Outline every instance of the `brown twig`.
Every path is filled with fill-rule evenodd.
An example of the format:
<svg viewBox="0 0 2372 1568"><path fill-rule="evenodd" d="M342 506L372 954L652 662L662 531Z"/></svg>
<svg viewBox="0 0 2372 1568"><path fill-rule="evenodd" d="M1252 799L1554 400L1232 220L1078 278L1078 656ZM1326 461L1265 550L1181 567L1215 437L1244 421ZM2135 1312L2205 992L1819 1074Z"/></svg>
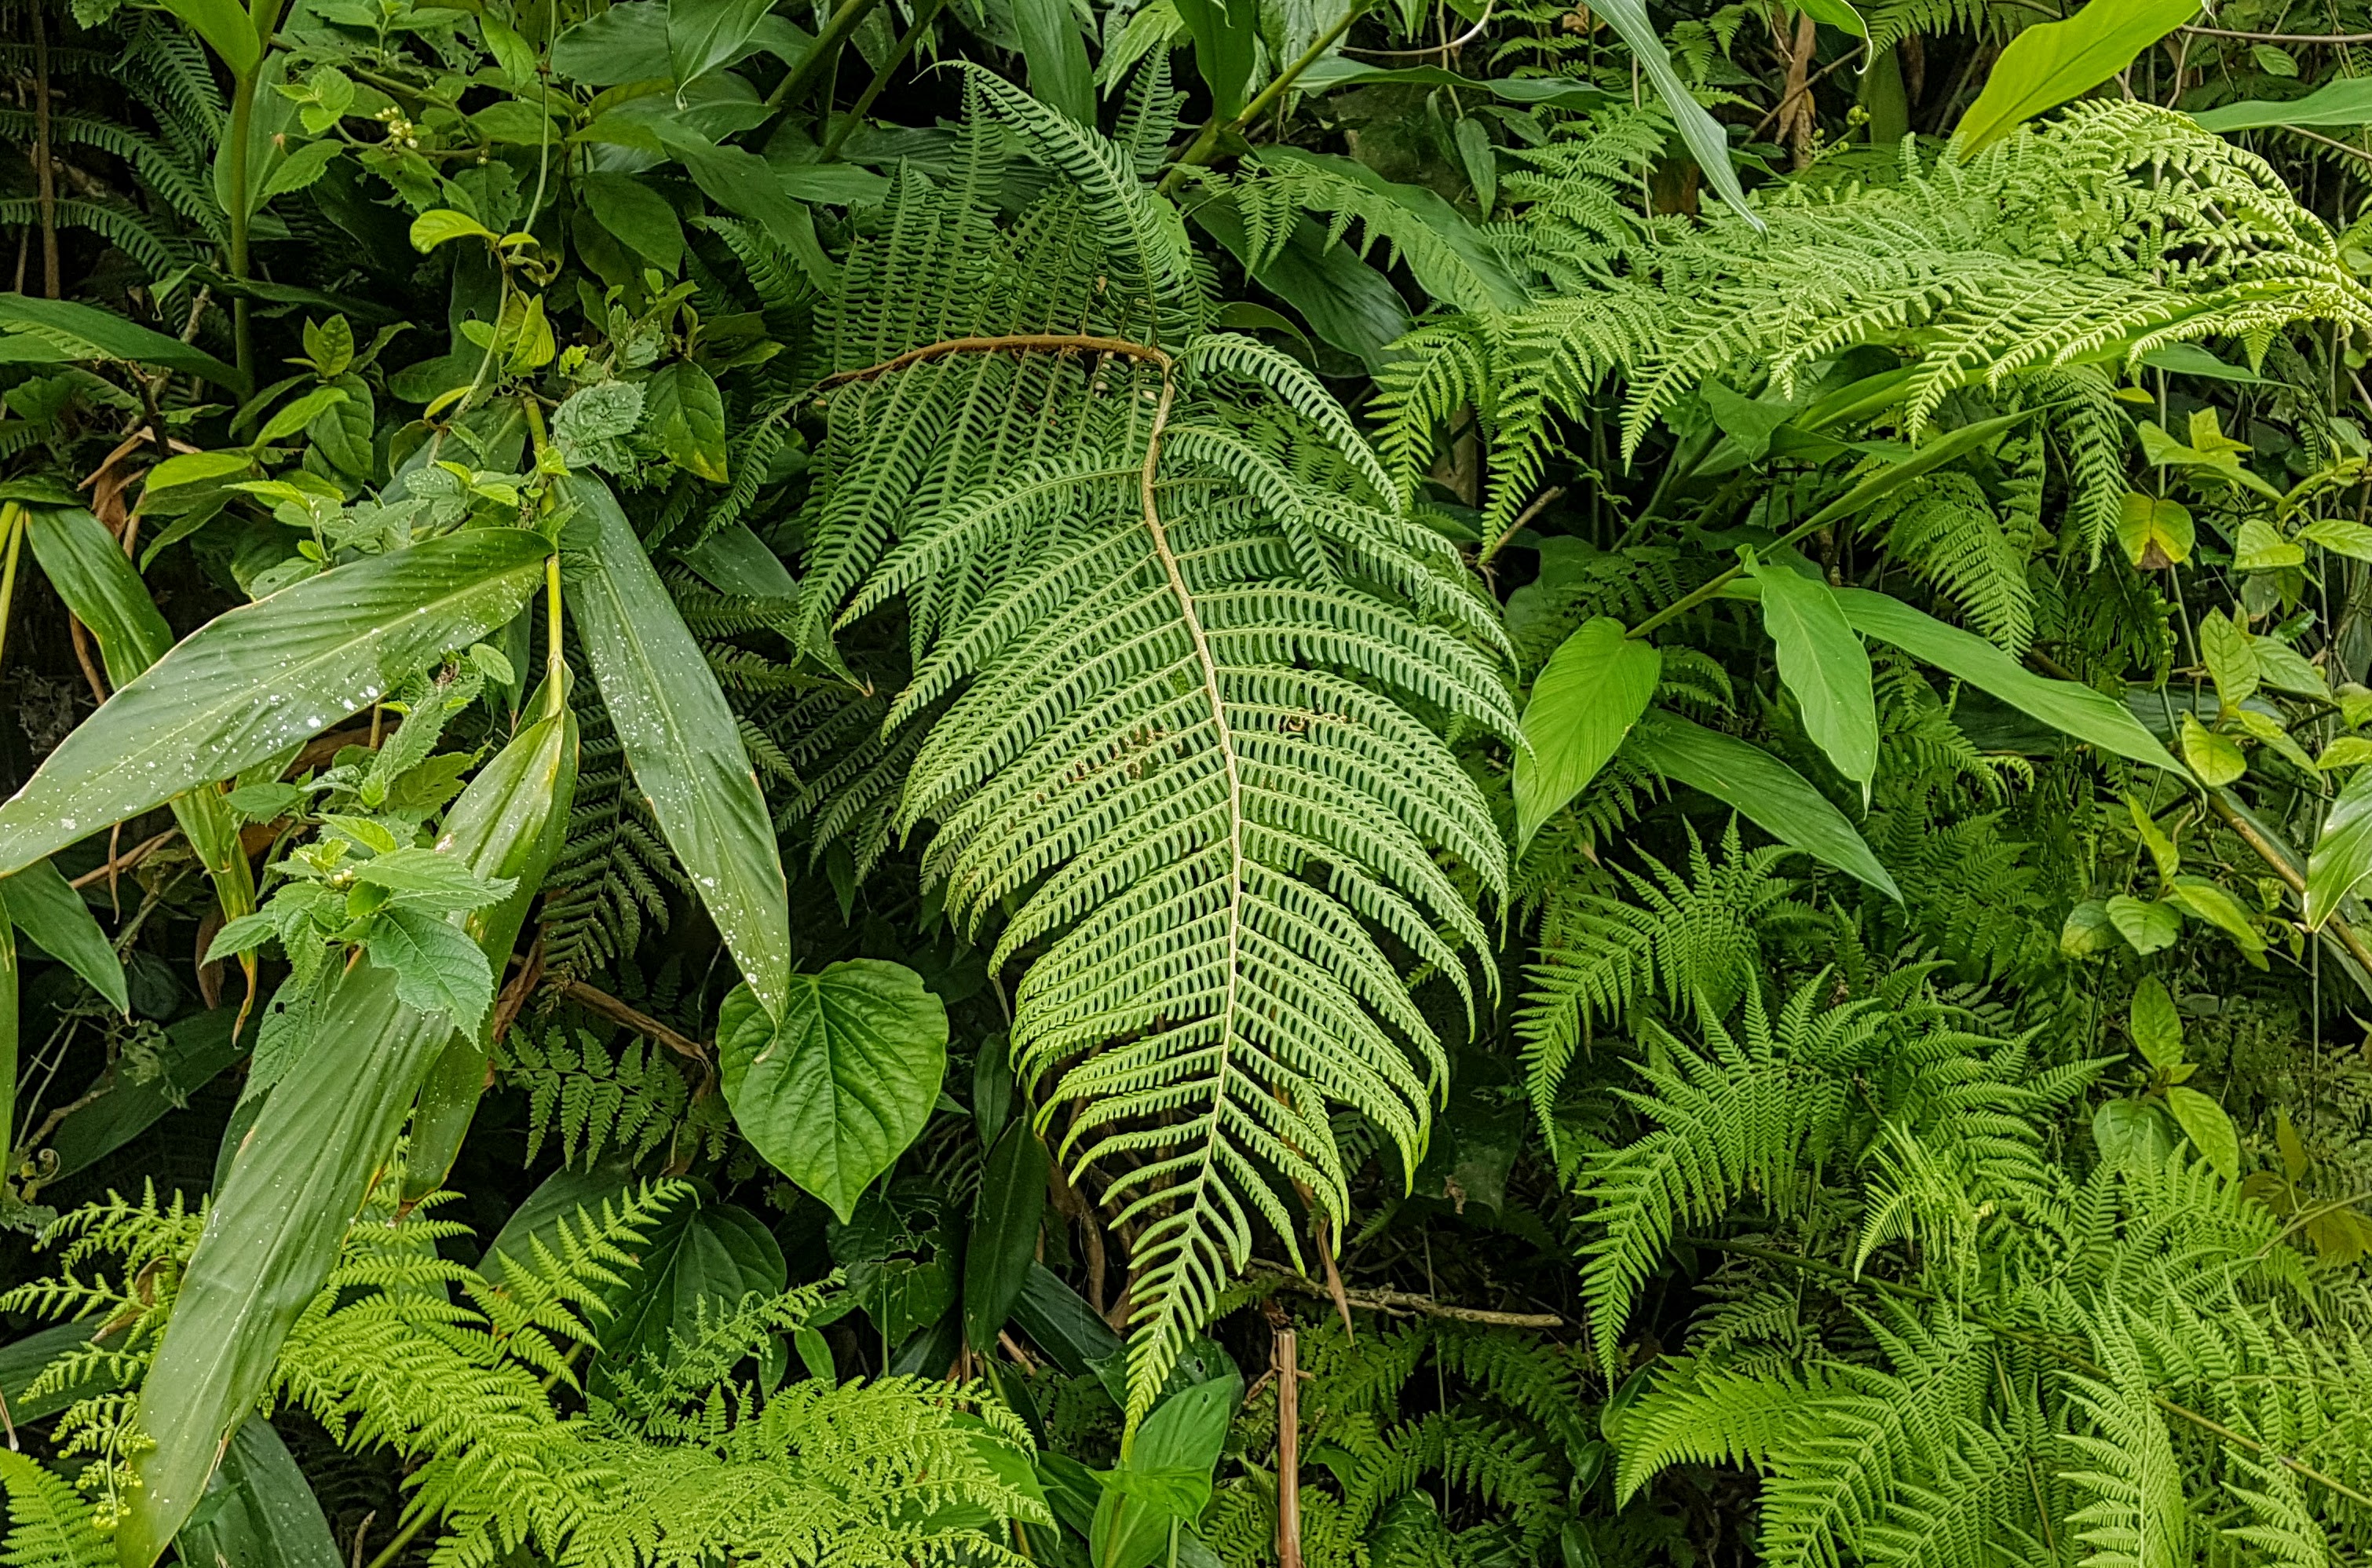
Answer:
<svg viewBox="0 0 2372 1568"><path fill-rule="evenodd" d="M1552 485L1544 489L1520 511L1504 532L1478 557L1477 564L1489 577L1492 564L1497 555L1504 551L1517 534L1535 519L1549 506L1566 494L1566 487L1560 485Z"/></svg>
<svg viewBox="0 0 2372 1568"><path fill-rule="evenodd" d="M104 865L71 879L70 886L78 889L130 869L178 835L178 829L169 829L140 842L113 857Z"/></svg>
<svg viewBox="0 0 2372 1568"><path fill-rule="evenodd" d="M628 1028L712 1071L709 1047L678 1031L623 1001L576 979L563 980L558 989L563 998Z"/></svg>
<svg viewBox="0 0 2372 1568"><path fill-rule="evenodd" d="M1351 1307L1397 1316L1414 1316L1499 1327L1550 1330L1564 1327L1566 1319L1553 1313L1521 1313L1457 1306L1422 1295L1388 1290L1352 1290L1343 1292L1343 1298ZM1255 1260L1254 1269L1275 1275L1281 1288L1315 1298L1331 1299L1326 1286L1264 1260Z"/></svg>
<svg viewBox="0 0 2372 1568"><path fill-rule="evenodd" d="M1277 1383L1278 1452L1277 1473L1277 1548L1280 1568L1302 1568L1300 1516L1298 1492L1298 1397L1300 1375L1297 1365L1297 1334L1284 1323L1284 1313L1275 1313L1273 1344L1273 1368Z"/></svg>

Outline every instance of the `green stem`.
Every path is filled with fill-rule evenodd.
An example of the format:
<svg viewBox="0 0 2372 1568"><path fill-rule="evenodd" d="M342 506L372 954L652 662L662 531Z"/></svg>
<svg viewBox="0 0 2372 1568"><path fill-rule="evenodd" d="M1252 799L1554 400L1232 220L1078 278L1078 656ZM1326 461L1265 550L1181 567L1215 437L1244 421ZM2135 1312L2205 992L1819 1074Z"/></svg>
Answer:
<svg viewBox="0 0 2372 1568"><path fill-rule="evenodd" d="M0 537L6 540L5 567L0 567L0 657L5 657L6 637L11 612L19 556L27 524L26 513L21 505L13 502L0 506Z"/></svg>
<svg viewBox="0 0 2372 1568"><path fill-rule="evenodd" d="M1207 121L1196 139L1162 177L1158 189L1166 194L1182 179L1187 168L1205 165L1217 156L1226 133L1255 122L1289 90L1301 75L1326 54L1365 13L1372 0L1355 0L1342 16L1236 116L1223 122L1216 114Z"/></svg>
<svg viewBox="0 0 2372 1568"><path fill-rule="evenodd" d="M250 129L261 69L236 77L228 131L227 187L228 273L243 284L250 276ZM254 374L250 301L243 292L234 294L232 301L235 366L252 384Z"/></svg>
<svg viewBox="0 0 2372 1568"><path fill-rule="evenodd" d="M829 163L885 87L893 73L902 65L921 37L944 8L948 0L933 0L918 9L906 31L898 39L890 55L828 139L822 150L821 160Z"/></svg>
<svg viewBox="0 0 2372 1568"><path fill-rule="evenodd" d="M785 75L765 99L767 108L779 110L795 104L835 60L858 26L879 6L881 0L844 0L818 36L812 48Z"/></svg>

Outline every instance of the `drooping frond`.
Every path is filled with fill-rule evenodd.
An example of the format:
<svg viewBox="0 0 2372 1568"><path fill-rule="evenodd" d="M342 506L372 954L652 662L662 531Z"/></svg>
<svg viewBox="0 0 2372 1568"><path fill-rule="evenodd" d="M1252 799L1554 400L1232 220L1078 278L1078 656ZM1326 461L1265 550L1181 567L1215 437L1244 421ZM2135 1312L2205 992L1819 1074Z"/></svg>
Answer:
<svg viewBox="0 0 2372 1568"><path fill-rule="evenodd" d="M971 272L945 282L965 303L923 322L863 292L841 307L846 324L807 583L848 622L898 598L911 624L913 675L881 719L889 737L925 726L896 811L901 830L933 825L923 867L967 924L1009 910L992 963L1032 959L1016 997L1014 1060L1076 1109L1066 1152L1111 1174L1106 1195L1136 1234L1132 1405L1140 1413L1264 1222L1291 1246L1299 1226L1273 1182L1300 1182L1332 1216L1348 1204L1329 1109L1354 1107L1414 1157L1443 1064L1432 1028L1409 997L1403 970L1421 962L1464 990L1464 950L1488 946L1471 900L1443 857L1503 892L1505 854L1482 798L1436 727L1444 717L1513 735L1497 620L1446 540L1400 511L1366 444L1313 377L1250 340L1199 333L1200 285L1157 255L1170 235L1123 152L976 85L982 136L1007 119L1072 180L1004 229L958 194L903 188L849 273L904 301L947 264L909 239L924 218L983 238Z"/></svg>

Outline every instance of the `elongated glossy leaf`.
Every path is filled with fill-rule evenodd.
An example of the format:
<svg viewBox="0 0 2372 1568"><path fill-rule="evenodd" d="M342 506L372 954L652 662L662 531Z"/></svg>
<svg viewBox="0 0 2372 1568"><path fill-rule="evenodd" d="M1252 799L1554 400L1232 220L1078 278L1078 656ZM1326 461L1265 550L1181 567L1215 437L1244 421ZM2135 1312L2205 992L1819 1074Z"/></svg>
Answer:
<svg viewBox="0 0 2372 1568"><path fill-rule="evenodd" d="M817 975L794 975L778 1027L742 986L727 997L719 1016L718 1042L724 1091L739 1127L762 1156L829 1206L846 1224L866 1187L887 1169L920 1132L938 1098L946 1069L948 1029L945 1007L911 969L879 959L836 962Z"/></svg>
<svg viewBox="0 0 2372 1568"><path fill-rule="evenodd" d="M2180 772L2180 763L2121 702L2079 682L2050 679L2032 672L1986 639L1942 622L1888 595L1848 587L1835 592L1848 620L1861 633L1892 645L2074 738L2134 761Z"/></svg>
<svg viewBox="0 0 2372 1568"><path fill-rule="evenodd" d="M1650 709L1626 742L1626 752L1642 764L1725 802L1784 842L1802 850L1899 900L1900 889L1851 822L1802 775L1765 750L1662 710Z"/></svg>
<svg viewBox="0 0 2372 1568"><path fill-rule="evenodd" d="M772 7L773 0L669 0L665 8L669 61L678 90L708 73L738 58Z"/></svg>
<svg viewBox="0 0 2372 1568"><path fill-rule="evenodd" d="M1070 0L1006 0L1027 68L1027 84L1031 95L1091 130L1096 126L1093 71ZM1253 0L1234 0L1249 12Z"/></svg>
<svg viewBox="0 0 2372 1568"><path fill-rule="evenodd" d="M1530 750L1517 753L1513 772L1519 850L1529 843L1542 823L1579 795L1616 751L1654 695L1661 669L1660 654L1643 639L1629 639L1621 621L1600 616L1581 626L1556 649L1536 680L1520 722Z"/></svg>
<svg viewBox="0 0 2372 1568"><path fill-rule="evenodd" d="M15 933L8 920L4 904L0 906L0 1142L12 1151L16 1148L15 1133L16 1093L19 1065L19 967Z"/></svg>
<svg viewBox="0 0 2372 1568"><path fill-rule="evenodd" d="M499 982L504 966L544 878L565 840L578 765L578 727L573 711L564 705L526 728L487 765L448 814L445 832L455 841L479 838L513 846L494 876L514 879L517 886L505 901L469 912L459 922L464 932L479 943ZM417 1199L441 1185L459 1149L484 1088L492 1017L471 1035L454 1035L422 1085L406 1168L405 1197Z"/></svg>
<svg viewBox="0 0 2372 1568"><path fill-rule="evenodd" d="M176 1544L183 1563L198 1568L342 1568L340 1554L312 1488L276 1432L261 1415L251 1415L239 1426L208 1490L216 1493L198 1522L183 1528Z"/></svg>
<svg viewBox="0 0 2372 1568"><path fill-rule="evenodd" d="M1662 100L1712 190L1757 230L1765 226L1748 204L1731 159L1727 132L1697 100L1673 64L1641 0L1598 0L1590 10L1612 27L1631 51Z"/></svg>
<svg viewBox="0 0 2372 1568"><path fill-rule="evenodd" d="M112 312L64 300L35 298L17 293L0 294L0 362L133 362L190 374L244 393L249 382L236 368L173 337L148 329Z"/></svg>
<svg viewBox="0 0 2372 1568"><path fill-rule="evenodd" d="M15 871L99 830L271 757L376 701L403 675L448 650L467 645L508 621L541 578L546 548L540 537L517 528L465 531L337 569L217 617L117 692L57 748L19 792L0 807L0 875Z"/></svg>
<svg viewBox="0 0 2372 1568"><path fill-rule="evenodd" d="M1867 653L1828 584L1780 564L1755 561L1748 568L1760 587L1764 625L1776 645L1779 676L1800 704L1807 731L1843 775L1864 786L1865 801L1876 769L1878 735L1873 678Z"/></svg>
<svg viewBox="0 0 2372 1568"><path fill-rule="evenodd" d="M2025 29L2004 48L1976 101L1962 118L1953 146L1964 157L2008 133L2023 122L2106 83L2132 64L2141 52L2192 18L2199 10L2198 0L2091 0L2074 17Z"/></svg>
<svg viewBox="0 0 2372 1568"><path fill-rule="evenodd" d="M43 859L0 881L0 902L16 930L88 982L117 1012L129 1015L129 998L122 963L82 898L51 862Z"/></svg>
<svg viewBox="0 0 2372 1568"><path fill-rule="evenodd" d="M2372 873L2372 768L2356 772L2330 807L2308 864L2303 908L2308 928L2320 928L2338 909L2341 901Z"/></svg>
<svg viewBox="0 0 2372 1568"><path fill-rule="evenodd" d="M984 1168L964 1260L963 1311L967 1339L976 1353L990 1354L1029 1278L1046 1199L1049 1162L1044 1144L1026 1117L1014 1120L992 1149Z"/></svg>
<svg viewBox="0 0 2372 1568"><path fill-rule="evenodd" d="M1192 40L1195 64L1212 96L1214 115L1224 122L1235 119L1245 108L1248 87L1260 46L1258 0L1174 0L1176 11Z"/></svg>
<svg viewBox="0 0 2372 1568"><path fill-rule="evenodd" d="M2346 76L2332 80L2314 92L2287 101L2252 100L2233 103L2192 115L2193 120L2204 129L2220 134L2280 126L2296 127L2359 126L2372 122L2372 77Z"/></svg>
<svg viewBox="0 0 2372 1568"><path fill-rule="evenodd" d="M587 552L590 564L571 585L569 601L593 673L637 784L751 988L770 1014L779 1017L789 989L790 943L786 884L772 821L737 725L711 670L613 496L599 481L580 475L562 482L577 506L567 542Z"/></svg>
<svg viewBox="0 0 2372 1568"><path fill-rule="evenodd" d="M314 1040L265 1098L256 1121L229 1160L141 1398L136 1419L157 1446L135 1461L140 1485L117 1536L126 1568L149 1568L196 1507L224 1442L262 1395L288 1329L326 1280L343 1236L402 1124L415 1090L453 1032L446 1017L403 1007L392 971L363 962L342 974L316 1027ZM523 733L455 801L437 847L483 877L519 876L543 850L542 817L511 796L546 787L540 771L506 761L510 750L535 751L540 737Z"/></svg>
<svg viewBox="0 0 2372 1568"><path fill-rule="evenodd" d="M37 507L29 512L29 537L37 560L63 601L96 638L110 680L120 689L145 672L172 647L173 637L146 587L115 540L87 509ZM238 840L238 822L209 783L174 797L170 805L178 822L215 884L225 918L235 918L253 910L254 877Z"/></svg>

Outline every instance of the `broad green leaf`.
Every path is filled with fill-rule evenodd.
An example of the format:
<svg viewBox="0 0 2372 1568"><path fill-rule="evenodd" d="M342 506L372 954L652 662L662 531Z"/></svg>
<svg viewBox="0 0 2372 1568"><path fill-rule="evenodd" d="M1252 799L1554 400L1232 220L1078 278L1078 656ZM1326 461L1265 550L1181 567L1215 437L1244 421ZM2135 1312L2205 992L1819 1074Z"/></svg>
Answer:
<svg viewBox="0 0 2372 1568"><path fill-rule="evenodd" d="M1260 49L1259 0L1172 0L1177 13L1192 39L1195 64L1211 94L1213 116L1223 123L1234 121L1246 106L1248 87Z"/></svg>
<svg viewBox="0 0 2372 1568"><path fill-rule="evenodd" d="M788 1281L783 1250L762 1220L746 1210L729 1203L702 1202L690 1194L648 1232L637 1253L638 1267L620 1270L622 1285L603 1292L612 1312L599 1323L601 1357L611 1367L647 1354L665 1364L675 1359L675 1342L695 1341L705 1313L710 1319L739 1304L748 1295L779 1295Z"/></svg>
<svg viewBox="0 0 2372 1568"><path fill-rule="evenodd" d="M2122 500L2116 529L2121 545L2134 566L2146 570L2158 570L2187 561L2195 544L2196 528L2190 511L2177 502L2129 492Z"/></svg>
<svg viewBox="0 0 2372 1568"><path fill-rule="evenodd" d="M2246 757L2233 741L2206 728L2188 711L2181 715L2180 738L2183 757L2194 774L2210 787L2221 787L2238 781L2247 771Z"/></svg>
<svg viewBox="0 0 2372 1568"><path fill-rule="evenodd" d="M2227 1113L2217 1102L2197 1090L2179 1086L2167 1089L2168 1108L2186 1135L2209 1163L2227 1181L2238 1179L2240 1156L2238 1134Z"/></svg>
<svg viewBox="0 0 2372 1568"><path fill-rule="evenodd" d="M401 677L450 649L468 646L510 621L541 579L547 546L537 535L518 528L468 530L334 569L215 619L118 691L57 747L20 791L0 807L0 875L15 871L81 838L273 756L378 700Z"/></svg>
<svg viewBox="0 0 2372 1568"><path fill-rule="evenodd" d="M2180 914L2168 903L2146 901L2122 893L2106 900L2108 918L2136 953L2145 956L2169 947L2180 935Z"/></svg>
<svg viewBox="0 0 2372 1568"><path fill-rule="evenodd" d="M438 913L459 912L502 900L514 889L511 881L489 882L450 858L427 848L406 845L352 865L353 876L356 883L381 888L403 896L403 901L436 910Z"/></svg>
<svg viewBox="0 0 2372 1568"><path fill-rule="evenodd" d="M256 467L255 456L242 449L179 454L154 467L145 478L142 494L142 508L152 509L152 503L162 504L173 491L193 491L199 487L218 486L221 482L250 473Z"/></svg>
<svg viewBox="0 0 2372 1568"><path fill-rule="evenodd" d="M1513 789L1517 807L1518 850L1528 845L1541 825L1581 793L1618 749L1654 695L1660 672L1660 654L1643 639L1629 639L1621 621L1600 616L1586 623L1557 648L1535 680L1521 720L1529 749L1516 755Z"/></svg>
<svg viewBox="0 0 2372 1568"><path fill-rule="evenodd" d="M2105 1161L2114 1167L2136 1172L2154 1172L2162 1168L2174 1148L2174 1139L2164 1117L2152 1106L2136 1098L2105 1101L2093 1115L2092 1131L2095 1143Z"/></svg>
<svg viewBox="0 0 2372 1568"><path fill-rule="evenodd" d="M2234 567L2243 571L2279 570L2302 565L2305 559L2304 546L2283 536L2273 524L2263 518L2250 518L2242 523L2235 541Z"/></svg>
<svg viewBox="0 0 2372 1568"><path fill-rule="evenodd" d="M2227 711L2236 709L2257 691L2262 675L2254 640L2238 620L2212 610L2202 617L2196 628L2201 657L2215 685L2220 705Z"/></svg>
<svg viewBox="0 0 2372 1568"><path fill-rule="evenodd" d="M2329 807L2308 864L2303 900L2304 917L2309 929L2320 929L2338 909L2341 902L2372 872L2372 770L2354 774Z"/></svg>
<svg viewBox="0 0 2372 1568"><path fill-rule="evenodd" d="M1891 597L1868 590L1846 588L1835 592L1848 620L1862 634L1891 645L2074 738L2126 759L2171 771L2180 771L2175 759L2121 702L2081 683L2038 676L1985 639L1936 620Z"/></svg>
<svg viewBox="0 0 2372 1568"><path fill-rule="evenodd" d="M2137 983L2129 1008L2129 1032L2137 1050L2153 1067L2166 1068L2180 1064L2184 1059L2184 1028L2170 994L2161 981L2149 975Z"/></svg>
<svg viewBox="0 0 2372 1568"><path fill-rule="evenodd" d="M169 335L145 328L113 312L68 301L36 298L17 293L0 294L0 363L139 363L189 375L245 393L250 381L234 367Z"/></svg>
<svg viewBox="0 0 2372 1568"><path fill-rule="evenodd" d="M702 76L741 57L750 39L772 8L773 0L669 0L666 7L667 47L672 76L679 91Z"/></svg>
<svg viewBox="0 0 2372 1568"><path fill-rule="evenodd" d="M2070 18L2026 28L2003 49L1977 99L1962 118L1952 145L1963 158L2006 134L2024 122L2106 83L2128 67L2143 51L2198 14L2198 0L2092 0Z"/></svg>
<svg viewBox="0 0 2372 1568"><path fill-rule="evenodd" d="M1765 226L1749 206L1731 158L1727 130L1700 105L1672 62L1641 0L1599 0L1590 7L1593 14L1614 28L1653 85L1709 185L1721 199L1758 231Z"/></svg>
<svg viewBox="0 0 2372 1568"><path fill-rule="evenodd" d="M253 445L262 447L285 438L304 429L317 415L346 401L348 393L342 388L323 386L314 389L276 412L260 431Z"/></svg>
<svg viewBox="0 0 2372 1568"><path fill-rule="evenodd" d="M1829 584L1778 564L1750 558L1747 570L1760 587L1763 622L1776 645L1778 675L1800 704L1807 731L1845 777L1862 785L1866 801L1877 764L1878 733L1872 670L1866 651Z"/></svg>
<svg viewBox="0 0 2372 1568"><path fill-rule="evenodd" d="M737 987L719 1014L718 1042L723 1088L739 1128L763 1157L828 1205L846 1224L863 1192L920 1133L937 1100L946 1068L948 1029L945 1007L913 970L878 959L837 962L818 974L794 976L777 1025L745 987Z"/></svg>
<svg viewBox="0 0 2372 1568"><path fill-rule="evenodd" d="M757 598L793 598L799 587L781 558L743 522L736 520L715 530L694 548L680 554L683 563L722 593Z"/></svg>
<svg viewBox="0 0 2372 1568"><path fill-rule="evenodd" d="M789 193L784 175L773 165L743 146L718 144L675 119L651 122L659 141L707 196L732 214L756 220L819 287L836 287L839 270L820 247L810 210Z"/></svg>
<svg viewBox="0 0 2372 1568"><path fill-rule="evenodd" d="M120 1014L130 1014L123 964L80 895L50 860L44 859L0 880L0 905L16 932L72 969Z"/></svg>
<svg viewBox="0 0 2372 1568"><path fill-rule="evenodd" d="M1145 1568L1165 1559L1173 1522L1183 1526L1198 1517L1212 1497L1213 1478L1241 1390L1240 1378L1230 1376L1191 1385L1169 1395L1148 1415L1125 1447L1119 1466L1097 1476L1103 1488L1088 1534L1090 1559L1096 1568Z"/></svg>
<svg viewBox="0 0 2372 1568"><path fill-rule="evenodd" d="M2338 76L2312 93L2286 101L2248 99L2193 114L2192 118L2203 129L2221 134L2273 127L2351 127L2372 123L2372 76Z"/></svg>
<svg viewBox="0 0 2372 1568"><path fill-rule="evenodd" d="M662 366L645 385L647 424L664 454L680 467L706 480L723 483L727 478L723 401L715 382L705 369L689 361L678 360Z"/></svg>
<svg viewBox="0 0 2372 1568"><path fill-rule="evenodd" d="M2251 635L2250 643L2261 683L2275 690L2330 702L2332 696L2325 674L2290 645L2274 636Z"/></svg>
<svg viewBox="0 0 2372 1568"><path fill-rule="evenodd" d="M2256 968L2268 969L2264 937L2231 892L2216 882L2200 877L2185 876L2172 879L2167 889L2168 900L2222 931L2240 947L2244 958Z"/></svg>
<svg viewBox="0 0 2372 1568"><path fill-rule="evenodd" d="M2118 935L2109 917L2105 902L2099 900L2084 900L2073 908L2064 923L2060 939L2060 947L2064 956L2073 958L2087 958L2106 949L2118 939Z"/></svg>
<svg viewBox="0 0 2372 1568"><path fill-rule="evenodd" d="M344 1568L342 1559L312 1486L268 1421L255 1413L239 1425L208 1489L211 1494L199 1520L183 1528L176 1543L183 1564L192 1565L231 1564L238 1568Z"/></svg>
<svg viewBox="0 0 2372 1568"><path fill-rule="evenodd" d="M990 1354L1026 1283L1033 1261L1047 1192L1049 1160L1043 1143L1027 1117L1014 1119L993 1146L984 1166L964 1260L963 1307L967 1340L977 1353Z"/></svg>
<svg viewBox="0 0 2372 1568"><path fill-rule="evenodd" d="M2372 739L2360 736L2342 736L2330 743L2316 761L2316 767L2326 771L2372 762Z"/></svg>
<svg viewBox="0 0 2372 1568"><path fill-rule="evenodd" d="M453 1033L449 1020L402 1005L392 971L364 962L342 972L316 1024L312 1047L299 1052L231 1154L141 1397L136 1420L157 1444L134 1462L140 1482L117 1537L122 1562L138 1568L153 1563L196 1506L226 1438L263 1392L286 1332L326 1280L347 1226L403 1123L418 1086ZM508 758L549 749L549 735L524 732L482 771L448 814L438 848L487 878L516 877L525 886L552 854L545 813L517 796L541 790L548 774ZM502 947L485 957L493 966L507 959L510 931L481 928Z"/></svg>
<svg viewBox="0 0 2372 1568"><path fill-rule="evenodd" d="M628 764L663 832L751 987L770 1013L779 1016L789 989L790 941L786 882L771 818L733 715L704 657L608 487L578 474L561 482L577 508L568 526L567 543L586 553L587 565L568 585L568 606Z"/></svg>
<svg viewBox="0 0 2372 1568"><path fill-rule="evenodd" d="M594 218L617 239L672 276L680 264L684 240L680 220L673 206L657 191L638 178L625 173L595 171L582 177L582 188Z"/></svg>
<svg viewBox="0 0 2372 1568"><path fill-rule="evenodd" d="M1027 85L1032 96L1091 130L1097 126L1093 73L1076 17L1069 0L1007 0L1007 7L1027 68ZM1253 11L1257 0L1226 0L1247 13ZM1207 6L1214 0L1199 0Z"/></svg>
<svg viewBox="0 0 2372 1568"><path fill-rule="evenodd" d="M1901 896L1896 883L1850 821L1804 777L1765 750L1662 710L1650 709L1625 742L1628 754L1641 764L1725 802L1781 841L1843 871L1899 901Z"/></svg>
<svg viewBox="0 0 2372 1568"><path fill-rule="evenodd" d="M222 60L236 76L250 76L262 64L267 40L260 35L255 21L237 0L163 0L166 8L190 27Z"/></svg>
<svg viewBox="0 0 2372 1568"><path fill-rule="evenodd" d="M455 239L466 238L481 238L492 244L498 238L493 231L466 214L450 209L439 208L422 213L410 226L410 238L414 248L424 252Z"/></svg>

